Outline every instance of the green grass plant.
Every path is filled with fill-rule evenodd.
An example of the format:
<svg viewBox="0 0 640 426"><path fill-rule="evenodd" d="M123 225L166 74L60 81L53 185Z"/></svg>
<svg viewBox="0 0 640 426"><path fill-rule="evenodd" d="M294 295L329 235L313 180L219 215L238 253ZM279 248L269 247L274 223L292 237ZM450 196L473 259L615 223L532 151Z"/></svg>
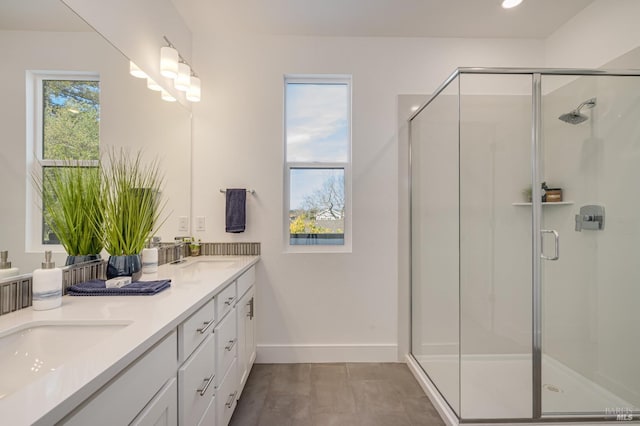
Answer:
<svg viewBox="0 0 640 426"><path fill-rule="evenodd" d="M33 176L34 183L41 196L43 203L43 212L46 222L55 234L69 256L99 254L103 248L102 227L104 216L104 190L99 167L86 167L73 160L67 160L59 167L41 167L42 173Z"/></svg>
<svg viewBox="0 0 640 426"><path fill-rule="evenodd" d="M147 164L143 163L141 151L132 156L125 148L111 150L108 157L109 164L103 166L103 180L106 189L105 193L104 244L106 251L112 256L135 255L140 254L148 238L152 237L162 224L161 215L166 203L161 201L161 188L164 180L159 170L159 165L157 159Z"/></svg>

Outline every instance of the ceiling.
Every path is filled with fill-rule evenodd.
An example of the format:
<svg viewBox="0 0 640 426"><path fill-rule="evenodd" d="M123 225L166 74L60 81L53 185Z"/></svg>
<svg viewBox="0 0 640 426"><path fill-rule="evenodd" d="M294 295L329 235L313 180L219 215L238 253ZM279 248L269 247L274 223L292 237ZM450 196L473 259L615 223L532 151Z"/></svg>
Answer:
<svg viewBox="0 0 640 426"><path fill-rule="evenodd" d="M172 0L187 23L195 31L210 32L219 30L281 35L346 36L520 38L545 38L595 0L526 0L518 7L508 10L502 9L498 0ZM92 30L59 0L0 0L0 30L85 31Z"/></svg>
<svg viewBox="0 0 640 426"><path fill-rule="evenodd" d="M0 30L48 31L66 31L70 32L83 31L94 31L70 9L59 0L0 0Z"/></svg>
<svg viewBox="0 0 640 426"><path fill-rule="evenodd" d="M419 37L529 38L545 38L595 0L526 0L517 8L506 10L499 6L502 0L180 0L171 0L193 31L208 32L220 30L279 35L348 36Z"/></svg>

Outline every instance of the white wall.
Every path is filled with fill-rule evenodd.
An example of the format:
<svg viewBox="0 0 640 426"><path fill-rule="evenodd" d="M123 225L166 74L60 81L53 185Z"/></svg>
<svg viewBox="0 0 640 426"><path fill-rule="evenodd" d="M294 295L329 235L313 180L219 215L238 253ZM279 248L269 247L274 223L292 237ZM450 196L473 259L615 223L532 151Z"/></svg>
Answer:
<svg viewBox="0 0 640 426"><path fill-rule="evenodd" d="M545 40L546 66L560 68L564 67L575 68L597 68L639 46L640 46L640 28L637 23L640 15L640 3L636 0L596 0L555 32Z"/></svg>
<svg viewBox="0 0 640 426"><path fill-rule="evenodd" d="M197 236L207 241L261 241L263 250L259 273L258 295L261 318L258 333L260 362L280 361L397 360L398 334L398 175L406 176L407 170L398 170L398 151L400 147L397 140L396 97L402 93L430 93L457 66L537 66L543 61L542 43L538 41L374 38L276 37L195 33L194 58L204 83L203 101L194 107L194 216L206 215L208 230ZM283 188L283 75L289 73L332 73L353 74L353 252L349 254L284 254L282 240ZM257 195L248 198L247 232L238 235L224 234L224 198L217 189L232 186L254 188Z"/></svg>

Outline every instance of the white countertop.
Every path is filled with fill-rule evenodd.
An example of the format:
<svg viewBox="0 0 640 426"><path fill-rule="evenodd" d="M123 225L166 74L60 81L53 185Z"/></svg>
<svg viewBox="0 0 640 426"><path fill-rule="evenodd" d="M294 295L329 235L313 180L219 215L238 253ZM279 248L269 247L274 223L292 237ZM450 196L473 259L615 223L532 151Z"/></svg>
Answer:
<svg viewBox="0 0 640 426"><path fill-rule="evenodd" d="M5 396L0 395L0 423L13 425L52 424L56 422L96 391L214 296L220 290L257 262L260 256L203 256L188 258L187 262L176 265L161 265L157 274L145 275L140 280L172 279L171 287L154 296L63 296L62 307L46 311L35 311L30 307L0 317L0 337L29 323L121 321L128 324L100 341L79 351L62 364L16 391ZM192 263L208 259L237 260L232 266L220 268L189 267Z"/></svg>

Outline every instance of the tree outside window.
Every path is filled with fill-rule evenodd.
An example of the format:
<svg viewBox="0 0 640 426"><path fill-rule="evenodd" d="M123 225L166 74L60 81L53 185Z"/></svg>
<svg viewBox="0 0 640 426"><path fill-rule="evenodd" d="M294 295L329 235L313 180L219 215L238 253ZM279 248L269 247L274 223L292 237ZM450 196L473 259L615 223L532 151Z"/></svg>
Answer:
<svg viewBox="0 0 640 426"><path fill-rule="evenodd" d="M42 168L41 172L45 178L49 173L55 173L55 169L69 165L70 159L78 162L89 169L96 167L99 159L99 150L100 94L99 81L95 80L66 78L62 79L43 77L39 79L41 83L41 132L41 155L39 159ZM49 227L47 214L44 212L42 220L42 244L59 244L58 239ZM42 211L46 212L47 208L43 206ZM48 179L44 178L45 184Z"/></svg>

